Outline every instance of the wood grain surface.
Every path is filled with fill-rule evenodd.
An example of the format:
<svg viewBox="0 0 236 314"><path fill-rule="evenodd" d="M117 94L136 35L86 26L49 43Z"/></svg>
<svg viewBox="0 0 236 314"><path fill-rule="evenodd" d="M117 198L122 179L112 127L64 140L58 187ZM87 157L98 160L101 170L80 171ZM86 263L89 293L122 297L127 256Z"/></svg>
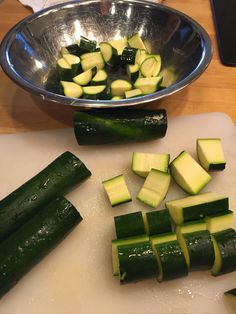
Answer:
<svg viewBox="0 0 236 314"><path fill-rule="evenodd" d="M236 124L236 67L229 67L223 66L220 62L217 49L211 10L209 0L167 0L163 3L185 13L200 23L208 32L213 42L214 49L214 53L212 61L205 73L196 81L182 91L163 100L153 102L149 107L154 107L165 108L170 116L184 115L211 112L224 112L230 116ZM36 130L42 130L60 128L71 126L73 108L66 107L54 103L44 102L33 96L17 86L3 73L2 69L0 69L0 133L5 134L22 132ZM6 33L13 26L22 19L32 13L30 9L22 5L16 0L0 0L0 42Z"/></svg>

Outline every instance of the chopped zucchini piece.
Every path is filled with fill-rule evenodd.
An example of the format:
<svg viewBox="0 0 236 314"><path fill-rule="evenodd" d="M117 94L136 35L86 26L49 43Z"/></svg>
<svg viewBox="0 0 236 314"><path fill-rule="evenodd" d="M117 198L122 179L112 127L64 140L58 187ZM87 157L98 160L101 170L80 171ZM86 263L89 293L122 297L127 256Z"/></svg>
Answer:
<svg viewBox="0 0 236 314"><path fill-rule="evenodd" d="M147 57L142 63L140 67L140 72L143 77L156 77L160 71L160 64L157 62L155 57L149 56L151 57Z"/></svg>
<svg viewBox="0 0 236 314"><path fill-rule="evenodd" d="M81 61L87 59L91 59L89 58L100 56L101 52L99 51L95 51L93 52L85 53L80 56Z"/></svg>
<svg viewBox="0 0 236 314"><path fill-rule="evenodd" d="M135 57L135 64L139 65L139 67L148 56L149 56L146 50L142 49L138 49Z"/></svg>
<svg viewBox="0 0 236 314"><path fill-rule="evenodd" d="M119 246L118 247L119 272L120 282L122 283L129 282L143 278L152 276L157 275L157 264L155 256L148 240L145 242L135 243L127 245Z"/></svg>
<svg viewBox="0 0 236 314"><path fill-rule="evenodd" d="M208 171L215 170L224 170L225 168L226 163L225 159L222 145L221 140L220 138L200 138L202 139L197 139L197 153L199 162L204 169Z"/></svg>
<svg viewBox="0 0 236 314"><path fill-rule="evenodd" d="M101 52L105 61L109 66L113 66L117 65L119 61L118 53L116 49L117 48L111 47L113 46L109 43L107 42L103 42L99 44Z"/></svg>
<svg viewBox="0 0 236 314"><path fill-rule="evenodd" d="M135 243L140 243L149 241L149 237L146 235L139 235L137 236L119 239L112 240L112 264L113 274L114 276L118 276L119 274L119 270L118 251L118 246L134 244Z"/></svg>
<svg viewBox="0 0 236 314"><path fill-rule="evenodd" d="M137 51L137 49L135 48L129 47L125 47L122 53L121 58L121 62L124 64L129 64L134 65L135 63L135 59Z"/></svg>
<svg viewBox="0 0 236 314"><path fill-rule="evenodd" d="M134 48L147 50L145 45L139 34L140 33L137 33L135 34L131 37L128 39L128 42L129 46Z"/></svg>
<svg viewBox="0 0 236 314"><path fill-rule="evenodd" d="M135 236L145 234L145 226L144 224L143 215L141 211L137 211L139 212L135 212L122 215L114 217L115 227L117 239Z"/></svg>
<svg viewBox="0 0 236 314"><path fill-rule="evenodd" d="M142 92L144 95L156 92L157 91L162 80L162 77L152 77L148 78L139 78L135 81L134 86L135 88L139 88Z"/></svg>
<svg viewBox="0 0 236 314"><path fill-rule="evenodd" d="M83 86L85 86L89 84L92 79L92 78L96 72L96 68L91 68L93 69L90 69L77 75L78 76L73 77L73 81L77 84Z"/></svg>
<svg viewBox="0 0 236 314"><path fill-rule="evenodd" d="M70 64L68 64L64 58L61 58L57 60L57 67L59 75L62 81L71 81L74 75L74 70L72 70L72 68Z"/></svg>
<svg viewBox="0 0 236 314"><path fill-rule="evenodd" d="M124 98L121 96L114 96L110 99L115 100L120 100Z"/></svg>
<svg viewBox="0 0 236 314"><path fill-rule="evenodd" d="M230 210L225 210L225 211L209 216L204 218L205 221L207 225L207 229L210 233L214 233L228 229L234 227L234 215L232 211Z"/></svg>
<svg viewBox="0 0 236 314"><path fill-rule="evenodd" d="M213 276L216 276L235 271L236 269L236 234L235 230L230 228L216 233L212 234L212 239L214 247L215 253L215 261L213 266L211 272Z"/></svg>
<svg viewBox="0 0 236 314"><path fill-rule="evenodd" d="M177 240L176 234L172 233L165 234L151 237L150 240L155 256L156 256L159 272L157 279L160 282L177 278L185 276L188 274L188 268L185 259L184 255L179 244Z"/></svg>
<svg viewBox="0 0 236 314"><path fill-rule="evenodd" d="M171 179L171 177L169 173L160 171L156 169L151 169L142 187L137 196L137 199L146 204L154 208L158 207L158 205L162 202L166 195L168 191Z"/></svg>
<svg viewBox="0 0 236 314"><path fill-rule="evenodd" d="M208 184L211 179L211 176L194 160L190 154L183 150L170 164L170 171L172 176L175 181L186 193L193 194L197 194Z"/></svg>
<svg viewBox="0 0 236 314"><path fill-rule="evenodd" d="M109 199L112 206L114 206L131 201L132 199L130 193L128 189L123 175L118 175L120 176L117 176L108 180L102 182L104 188L107 194Z"/></svg>
<svg viewBox="0 0 236 314"><path fill-rule="evenodd" d="M161 76L163 75L160 75L159 74L161 70L162 61L161 60L161 56L158 54L151 54L148 56L153 57L154 57L157 63L158 63L158 67L157 65L155 75L156 77L157 75Z"/></svg>
<svg viewBox="0 0 236 314"><path fill-rule="evenodd" d="M169 210L171 217L175 224L181 224L184 222L201 219L207 216L214 214L219 213L223 211L228 210L229 204L228 197L222 196L216 193L204 193L198 195L185 197L185 198L174 200L166 202L166 206Z"/></svg>
<svg viewBox="0 0 236 314"><path fill-rule="evenodd" d="M130 98L142 96L142 93L140 89L131 89L133 90L125 91L125 96L126 98Z"/></svg>
<svg viewBox="0 0 236 314"><path fill-rule="evenodd" d="M83 90L81 86L73 82L64 81L60 81L60 82L62 86L64 95L68 97L74 98L78 98L82 96L83 94Z"/></svg>
<svg viewBox="0 0 236 314"><path fill-rule="evenodd" d="M107 89L106 85L97 85L95 86L87 86L83 87L83 97L86 99L92 99L96 100L97 99L107 99Z"/></svg>
<svg viewBox="0 0 236 314"><path fill-rule="evenodd" d="M122 55L122 53L124 49L128 44L127 39L127 37L125 37L115 40L111 40L110 39L109 44L117 50L118 55Z"/></svg>
<svg viewBox="0 0 236 314"><path fill-rule="evenodd" d="M142 177L147 177L147 176L151 169L156 169L165 172L167 172L170 158L170 155L168 154L145 153L139 152L133 152L132 161L132 171L138 175Z"/></svg>
<svg viewBox="0 0 236 314"><path fill-rule="evenodd" d="M87 58L81 60L81 66L83 70L84 71L85 71L92 68L97 67L98 70L103 69L105 65L104 59L103 58L101 52L98 52L97 54L91 57Z"/></svg>
<svg viewBox="0 0 236 314"><path fill-rule="evenodd" d="M135 65L129 64L128 64L126 68L127 74L131 83L134 83L137 79L139 76L139 68L140 68L138 64L133 64Z"/></svg>
<svg viewBox="0 0 236 314"><path fill-rule="evenodd" d="M171 232L172 230L172 226L170 217L168 209L161 209L163 210L159 210L148 212L145 214L146 218L147 232L150 236L153 235Z"/></svg>
<svg viewBox="0 0 236 314"><path fill-rule="evenodd" d="M106 85L108 77L108 75L106 71L104 70L99 70L94 77L93 77L91 81L91 85Z"/></svg>
<svg viewBox="0 0 236 314"><path fill-rule="evenodd" d="M211 268L214 262L214 250L209 231L206 230L206 223L202 220L190 222L180 225L176 227L176 231L177 237L185 257L188 268L197 269L207 269Z"/></svg>
<svg viewBox="0 0 236 314"><path fill-rule="evenodd" d="M74 44L64 47L61 48L61 55L64 56L66 54L70 54L75 55L79 57L81 54L81 52L79 46L77 44Z"/></svg>
<svg viewBox="0 0 236 314"><path fill-rule="evenodd" d="M80 36L80 38L78 42L79 47L82 53L83 52L91 52L96 50L97 42L95 40L91 40L83 36Z"/></svg>
<svg viewBox="0 0 236 314"><path fill-rule="evenodd" d="M132 86L128 81L124 80L116 80L111 83L111 92L112 96L124 96L126 91L128 91L132 89Z"/></svg>

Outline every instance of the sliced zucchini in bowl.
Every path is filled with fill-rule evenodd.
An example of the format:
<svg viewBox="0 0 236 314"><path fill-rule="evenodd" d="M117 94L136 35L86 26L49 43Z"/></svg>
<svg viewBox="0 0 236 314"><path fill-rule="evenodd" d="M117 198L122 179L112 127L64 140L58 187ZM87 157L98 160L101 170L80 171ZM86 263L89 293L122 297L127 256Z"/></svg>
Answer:
<svg viewBox="0 0 236 314"><path fill-rule="evenodd" d="M112 96L124 96L126 91L128 91L132 89L132 87L131 83L126 80L123 80L119 79L121 80L116 80L111 83L111 92Z"/></svg>
<svg viewBox="0 0 236 314"><path fill-rule="evenodd" d="M144 95L156 92L158 89L162 81L162 77L150 77L140 78L140 77L135 81L134 86L135 88L139 88L142 92Z"/></svg>
<svg viewBox="0 0 236 314"><path fill-rule="evenodd" d="M68 97L74 98L78 98L82 96L83 94L83 90L81 86L73 82L64 81L60 81L61 85L62 86L64 95Z"/></svg>

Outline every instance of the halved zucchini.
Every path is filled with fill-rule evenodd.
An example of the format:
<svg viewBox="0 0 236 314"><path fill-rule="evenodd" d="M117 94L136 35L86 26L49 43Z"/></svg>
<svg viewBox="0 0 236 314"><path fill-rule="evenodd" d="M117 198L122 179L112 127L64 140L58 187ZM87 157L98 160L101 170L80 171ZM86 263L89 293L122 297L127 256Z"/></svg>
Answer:
<svg viewBox="0 0 236 314"><path fill-rule="evenodd" d="M160 71L160 66L158 62L157 62L155 57L151 57L146 58L142 63L140 67L140 72L143 77L153 77L157 76Z"/></svg>
<svg viewBox="0 0 236 314"><path fill-rule="evenodd" d="M91 99L95 100L98 99L107 99L107 89L106 85L98 85L96 86L87 86L83 87L83 97L86 99Z"/></svg>
<svg viewBox="0 0 236 314"><path fill-rule="evenodd" d="M104 68L105 64L104 60L102 56L101 52L98 52L98 53L92 56L93 57L86 58L81 60L81 66L84 72L85 71L95 67L99 70Z"/></svg>
<svg viewBox="0 0 236 314"><path fill-rule="evenodd" d="M91 68L93 69L90 69L77 75L78 76L73 77L73 81L77 84L83 86L85 86L89 84L92 79L92 78L96 72L96 68Z"/></svg>
<svg viewBox="0 0 236 314"><path fill-rule="evenodd" d="M68 64L64 58L61 58L57 60L57 67L59 75L62 81L71 81L74 75L74 70L72 70L71 65Z"/></svg>
<svg viewBox="0 0 236 314"><path fill-rule="evenodd" d="M73 82L64 81L60 81L61 85L62 86L64 95L68 97L75 98L80 98L83 94L83 90L81 86Z"/></svg>
<svg viewBox="0 0 236 314"><path fill-rule="evenodd" d="M110 43L106 42L102 42L99 44L101 52L106 63L111 66L116 66L114 65L118 64L119 60L118 52L117 52L116 48L112 47L112 45Z"/></svg>
<svg viewBox="0 0 236 314"><path fill-rule="evenodd" d="M103 69L101 71L100 69L92 79L91 81L91 85L106 85L108 77L108 76L107 72Z"/></svg>
<svg viewBox="0 0 236 314"><path fill-rule="evenodd" d="M112 96L124 96L126 91L128 91L132 89L132 87L131 83L125 80L121 80L120 79L113 81L111 84L111 92Z"/></svg>
<svg viewBox="0 0 236 314"><path fill-rule="evenodd" d="M162 77L152 77L148 78L139 78L135 81L134 86L135 88L139 88L142 92L144 95L156 92L157 91L162 80Z"/></svg>

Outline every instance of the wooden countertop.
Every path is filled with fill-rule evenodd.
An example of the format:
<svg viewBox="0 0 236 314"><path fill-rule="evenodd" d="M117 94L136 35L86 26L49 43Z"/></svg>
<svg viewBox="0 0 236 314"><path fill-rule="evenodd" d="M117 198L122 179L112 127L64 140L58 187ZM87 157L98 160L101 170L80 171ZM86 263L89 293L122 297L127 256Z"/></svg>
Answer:
<svg viewBox="0 0 236 314"><path fill-rule="evenodd" d="M228 67L224 66L220 63L215 40L215 34L209 0L166 0L165 4L181 11L192 17L202 25L208 32L213 42L214 48L214 53L212 61L209 67L203 75L196 81L184 90L165 99L155 102L152 106L163 108L167 110L169 116L185 115L212 112L224 112L229 115L236 125L236 67ZM14 84L0 69L0 133L4 134L22 132L36 130L42 130L67 127L71 125L73 108L68 108L52 103L45 103L31 95ZM6 32L19 21L30 14L31 10L23 6L16 0L0 0L0 41Z"/></svg>

